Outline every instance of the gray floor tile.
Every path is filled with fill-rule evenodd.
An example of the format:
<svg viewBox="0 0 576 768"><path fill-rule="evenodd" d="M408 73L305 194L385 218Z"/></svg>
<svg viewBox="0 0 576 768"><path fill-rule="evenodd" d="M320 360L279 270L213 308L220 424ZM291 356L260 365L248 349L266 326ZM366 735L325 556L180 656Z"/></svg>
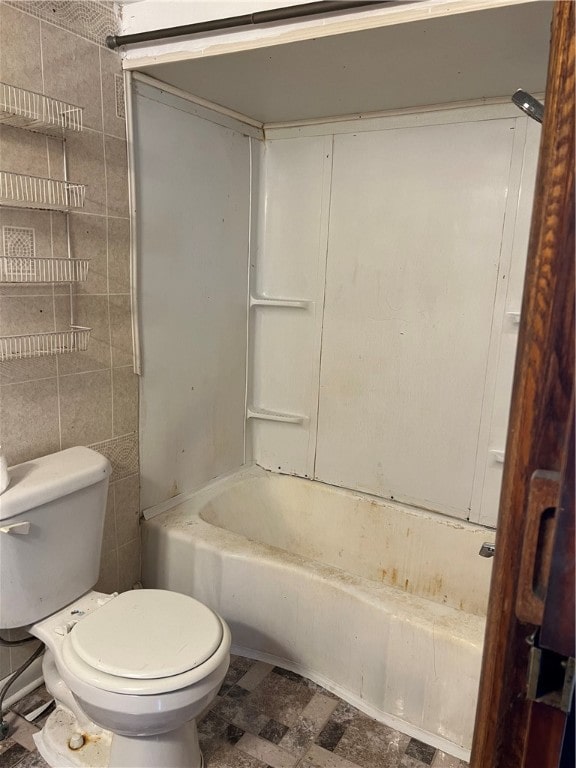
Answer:
<svg viewBox="0 0 576 768"><path fill-rule="evenodd" d="M260 662L234 656L222 688L214 703L198 721L198 732L206 768L328 768L467 768L466 764L377 722L316 684L294 673ZM43 724L49 713L30 724L21 718L50 698L43 685L14 706L10 719L21 726L20 739L25 745L12 738L0 743L0 768L49 768L27 738Z"/></svg>

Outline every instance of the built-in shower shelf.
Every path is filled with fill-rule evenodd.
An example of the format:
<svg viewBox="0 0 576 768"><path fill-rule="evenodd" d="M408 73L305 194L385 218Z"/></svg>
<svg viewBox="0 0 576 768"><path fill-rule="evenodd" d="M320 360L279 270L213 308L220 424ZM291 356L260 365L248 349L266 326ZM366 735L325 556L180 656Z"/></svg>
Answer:
<svg viewBox="0 0 576 768"><path fill-rule="evenodd" d="M261 297L250 296L250 307L269 307L286 308L307 309L311 303L307 300L289 299L277 298Z"/></svg>
<svg viewBox="0 0 576 768"><path fill-rule="evenodd" d="M7 206L37 209L56 210L65 212L84 207L85 186L67 181L31 176L0 170L0 204Z"/></svg>
<svg viewBox="0 0 576 768"><path fill-rule="evenodd" d="M512 325L519 325L521 316L521 312L515 312L511 311L506 313L506 317Z"/></svg>
<svg viewBox="0 0 576 768"><path fill-rule="evenodd" d="M64 130L82 131L83 108L34 92L5 83L0 82L0 123L57 137L62 137Z"/></svg>
<svg viewBox="0 0 576 768"><path fill-rule="evenodd" d="M11 256L9 257L0 257L0 283L5 284L17 283L22 284L41 284L82 282L87 279L89 264L89 259L28 257L20 256Z"/></svg>
<svg viewBox="0 0 576 768"><path fill-rule="evenodd" d="M278 412L263 409L251 408L247 408L247 418L295 424L302 424L307 418L301 415Z"/></svg>
<svg viewBox="0 0 576 768"><path fill-rule="evenodd" d="M0 337L0 361L40 357L87 350L91 329L87 327L71 326L68 330Z"/></svg>

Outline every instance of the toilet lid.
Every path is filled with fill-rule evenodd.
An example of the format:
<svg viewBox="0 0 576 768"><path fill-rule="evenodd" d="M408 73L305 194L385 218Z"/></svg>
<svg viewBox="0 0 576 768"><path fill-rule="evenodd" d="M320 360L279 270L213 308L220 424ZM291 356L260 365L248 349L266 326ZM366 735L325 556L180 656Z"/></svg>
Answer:
<svg viewBox="0 0 576 768"><path fill-rule="evenodd" d="M222 642L223 631L221 621L208 607L188 596L163 590L134 590L121 594L78 622L68 636L76 654L93 668L115 676L133 679L157 679L181 674L202 664L214 654Z"/></svg>

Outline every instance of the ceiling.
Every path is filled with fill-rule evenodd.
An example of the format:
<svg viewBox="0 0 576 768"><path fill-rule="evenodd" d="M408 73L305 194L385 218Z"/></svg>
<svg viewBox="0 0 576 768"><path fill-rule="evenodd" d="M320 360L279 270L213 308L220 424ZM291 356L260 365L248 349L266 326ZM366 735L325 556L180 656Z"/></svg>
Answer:
<svg viewBox="0 0 576 768"><path fill-rule="evenodd" d="M454 15L428 21L420 21L235 53L143 67L140 71L195 95L237 111L265 123L270 123L403 108L509 95L519 88L534 92L543 92L545 87L552 3L545 0L477 12Z"/></svg>

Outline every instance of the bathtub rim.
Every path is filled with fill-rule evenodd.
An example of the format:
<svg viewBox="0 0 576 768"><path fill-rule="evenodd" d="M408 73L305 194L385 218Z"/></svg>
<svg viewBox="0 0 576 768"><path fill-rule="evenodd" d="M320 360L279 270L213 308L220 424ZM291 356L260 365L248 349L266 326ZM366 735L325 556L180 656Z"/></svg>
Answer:
<svg viewBox="0 0 576 768"><path fill-rule="evenodd" d="M312 483L330 491L351 495L358 499L376 503L377 505L388 506L411 515L437 521L457 529L462 529L474 532L484 532L488 539L495 537L497 529L464 519L454 517L437 511L417 506L404 502L375 495L364 491L331 484L323 481L288 473L284 473L266 469L255 463L251 463L222 474L202 485L147 508L141 511L142 518L147 521L197 497L198 504L203 504L215 497L217 489L234 479L241 481L269 477L291 478L307 483ZM194 510L198 509L194 504Z"/></svg>
<svg viewBox="0 0 576 768"><path fill-rule="evenodd" d="M458 605L458 586L449 599L438 599L418 589L403 589L396 583L347 569L343 565L299 552L236 530L210 518L211 505L218 505L218 500L255 481L272 483L272 493L277 495L278 489L276 483L295 482L319 494L328 494L378 509L383 514L390 513L408 520L412 518L417 526L433 524L434 530L449 529L458 536L473 536L484 541L493 541L496 533L475 523L450 517L433 511L410 506L399 501L386 499L309 479L264 469L255 463L222 475L193 491L181 494L146 511L144 515L143 530L160 516L175 515L173 521L175 529L186 529L189 525L198 526L198 532L205 540L213 541L212 531L219 531L220 544L230 552L246 551L243 542L249 542L252 549L256 547L258 555L266 560L275 556L305 566L308 562L334 569L335 574L344 573L356 580L363 586L390 587L395 595L399 591L413 598L452 608L465 614L485 619L490 574L487 581L485 598L476 596L476 602L467 602L467 597L462 595ZM479 541L473 553L469 552L470 557L477 553L480 546ZM485 560L478 556L478 561L486 564ZM441 561L439 572L443 573ZM188 521L184 526L180 520Z"/></svg>

